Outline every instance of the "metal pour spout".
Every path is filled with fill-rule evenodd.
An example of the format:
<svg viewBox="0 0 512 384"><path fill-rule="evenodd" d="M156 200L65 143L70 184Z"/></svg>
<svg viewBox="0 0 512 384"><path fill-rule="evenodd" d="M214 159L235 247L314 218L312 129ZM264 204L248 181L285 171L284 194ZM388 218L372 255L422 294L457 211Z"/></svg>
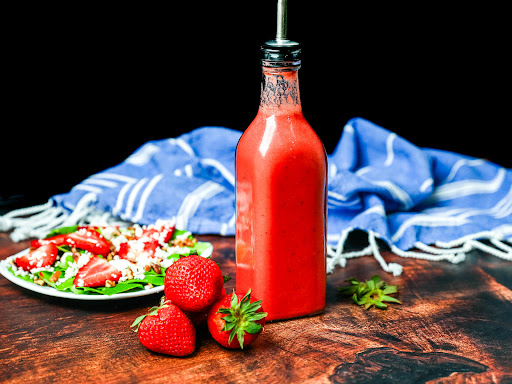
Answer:
<svg viewBox="0 0 512 384"><path fill-rule="evenodd" d="M298 42L288 40L287 35L287 0L278 0L277 5L277 27L275 40L267 41L261 46L262 60L266 62L295 62L300 65L300 57L301 47Z"/></svg>
<svg viewBox="0 0 512 384"><path fill-rule="evenodd" d="M287 0L278 0L277 7L277 23L276 40L278 41L287 40Z"/></svg>

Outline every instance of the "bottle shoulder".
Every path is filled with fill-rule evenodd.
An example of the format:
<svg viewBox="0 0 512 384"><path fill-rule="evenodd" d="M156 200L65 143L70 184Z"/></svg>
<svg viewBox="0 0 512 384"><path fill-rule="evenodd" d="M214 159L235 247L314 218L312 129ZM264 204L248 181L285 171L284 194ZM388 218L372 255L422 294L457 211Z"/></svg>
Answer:
<svg viewBox="0 0 512 384"><path fill-rule="evenodd" d="M314 130L301 113L291 114L287 113L267 114L260 111L241 137L238 145L238 149L242 149L249 153L259 153L264 155L268 152L283 152L283 154L291 152L303 152L301 153L313 152L325 157L325 149L323 144Z"/></svg>

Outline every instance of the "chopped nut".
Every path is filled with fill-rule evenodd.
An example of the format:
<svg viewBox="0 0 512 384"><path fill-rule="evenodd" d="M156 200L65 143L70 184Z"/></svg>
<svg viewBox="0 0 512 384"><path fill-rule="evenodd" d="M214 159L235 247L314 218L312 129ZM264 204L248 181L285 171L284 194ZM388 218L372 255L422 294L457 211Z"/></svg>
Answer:
<svg viewBox="0 0 512 384"><path fill-rule="evenodd" d="M197 239L195 238L190 239L188 237L184 239L176 239L172 241L172 245L174 246L181 247L192 247L197 243Z"/></svg>
<svg viewBox="0 0 512 384"><path fill-rule="evenodd" d="M115 282L110 280L107 280L105 283L105 287L110 288L110 287L114 287L115 286Z"/></svg>
<svg viewBox="0 0 512 384"><path fill-rule="evenodd" d="M121 235L121 233L118 227L116 226L112 228L114 228L113 234L117 234L115 235L119 236Z"/></svg>
<svg viewBox="0 0 512 384"><path fill-rule="evenodd" d="M39 285L42 286L45 284L44 280L41 278L35 277L34 279L34 283Z"/></svg>
<svg viewBox="0 0 512 384"><path fill-rule="evenodd" d="M114 250L112 253L112 251L108 253L106 260L109 261L113 260L113 258L115 255L116 254Z"/></svg>
<svg viewBox="0 0 512 384"><path fill-rule="evenodd" d="M129 280L133 279L134 277L133 272L129 267L126 272L126 275Z"/></svg>
<svg viewBox="0 0 512 384"><path fill-rule="evenodd" d="M161 269L160 265L159 265L155 263L151 263L151 267L152 267L156 274L160 274L161 273Z"/></svg>
<svg viewBox="0 0 512 384"><path fill-rule="evenodd" d="M148 272L151 270L151 266L149 265L145 265L144 268L145 271Z"/></svg>
<svg viewBox="0 0 512 384"><path fill-rule="evenodd" d="M150 289L154 287L153 284L149 283L147 283L147 285L149 288Z"/></svg>
<svg viewBox="0 0 512 384"><path fill-rule="evenodd" d="M76 263L80 257L80 254L75 247L72 247L71 250L73 257L73 261Z"/></svg>
<svg viewBox="0 0 512 384"><path fill-rule="evenodd" d="M61 271L57 271L50 277L49 281L55 283L59 278L61 274Z"/></svg>

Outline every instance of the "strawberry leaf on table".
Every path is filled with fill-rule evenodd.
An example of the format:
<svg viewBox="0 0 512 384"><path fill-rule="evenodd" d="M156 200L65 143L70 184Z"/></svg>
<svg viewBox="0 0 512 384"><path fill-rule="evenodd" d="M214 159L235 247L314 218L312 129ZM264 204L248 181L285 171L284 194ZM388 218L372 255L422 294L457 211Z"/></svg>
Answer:
<svg viewBox="0 0 512 384"><path fill-rule="evenodd" d="M383 302L397 303L402 304L399 300L389 295L394 294L398 292L399 287L395 285L389 285L377 275L375 275L365 282L362 282L353 277L344 281L351 283L349 286L341 287L338 288L339 293L346 296L351 296L354 303L363 306L367 309L373 306L380 309L386 309L388 305Z"/></svg>

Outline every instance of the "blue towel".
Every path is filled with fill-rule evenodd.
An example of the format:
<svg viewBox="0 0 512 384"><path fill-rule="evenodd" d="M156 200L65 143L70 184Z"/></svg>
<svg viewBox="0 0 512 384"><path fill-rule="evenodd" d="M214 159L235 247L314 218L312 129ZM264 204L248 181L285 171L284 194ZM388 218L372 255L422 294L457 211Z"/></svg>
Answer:
<svg viewBox="0 0 512 384"><path fill-rule="evenodd" d="M384 270L398 276L403 269L398 263L386 263L380 251L386 247L399 256L460 262L468 251L477 248L512 261L512 248L506 243L512 239L512 172L491 162L441 150L419 148L396 134L361 118L354 118L346 124L336 149L328 157L328 272L332 272L337 264L343 266L349 258L373 254ZM178 228L185 228L197 234L235 235L234 154L241 132L221 127L202 127L175 138L147 142L120 164L89 177L64 194L53 196L47 204L14 211L0 217L0 230L14 229L12 236L15 240L44 234L52 227L83 222L111 222L117 219L144 224L154 223L158 219L173 219ZM362 249L348 250L348 239L357 229L367 233L368 241Z"/></svg>

